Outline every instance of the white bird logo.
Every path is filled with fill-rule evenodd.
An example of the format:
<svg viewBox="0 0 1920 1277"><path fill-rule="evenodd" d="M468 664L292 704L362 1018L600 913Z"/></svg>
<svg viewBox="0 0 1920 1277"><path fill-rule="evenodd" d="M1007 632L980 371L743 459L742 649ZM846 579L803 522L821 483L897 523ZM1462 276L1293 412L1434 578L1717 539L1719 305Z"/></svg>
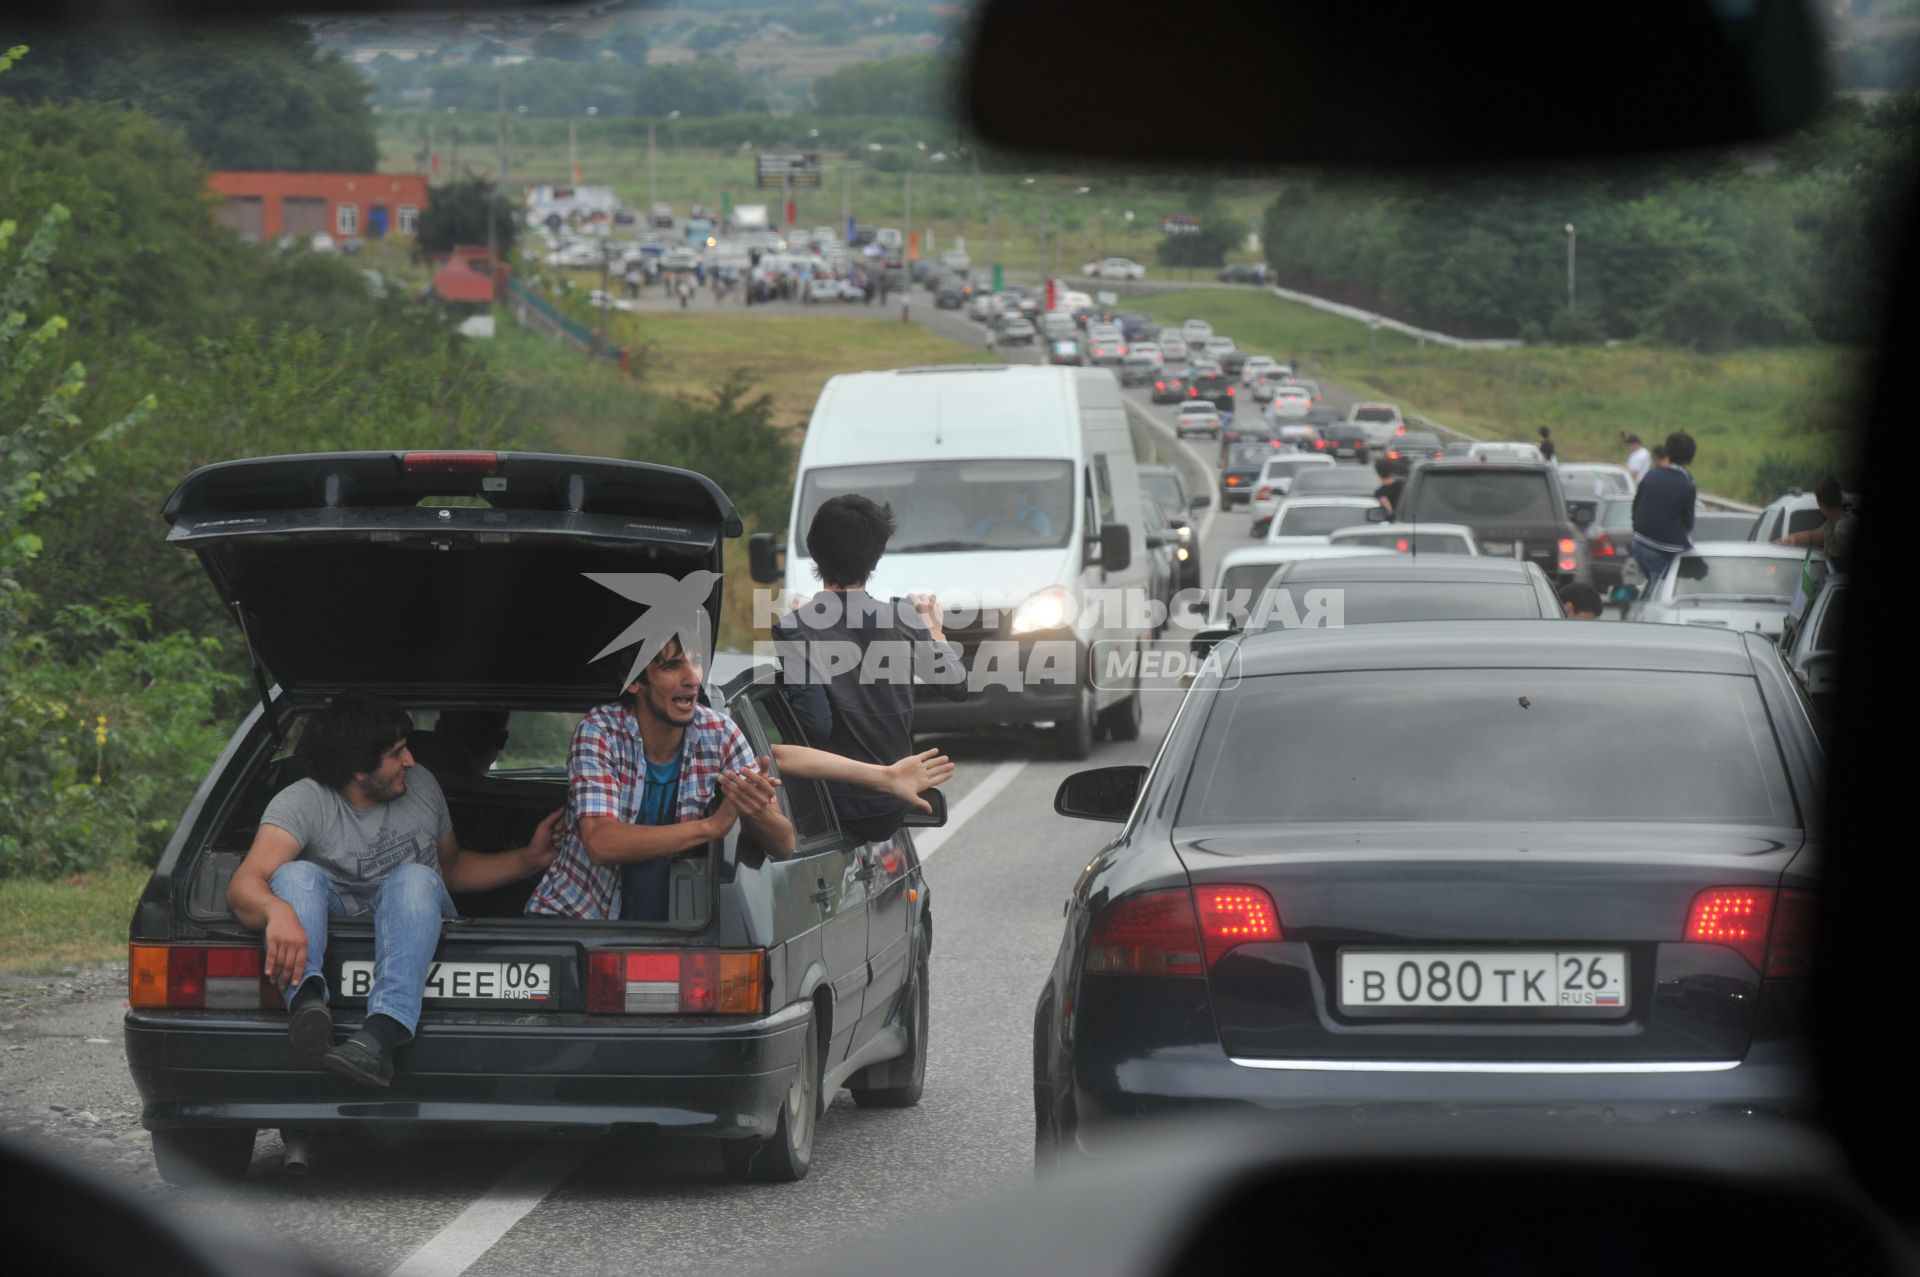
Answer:
<svg viewBox="0 0 1920 1277"><path fill-rule="evenodd" d="M634 642L640 643L630 670L620 686L624 688L638 679L640 671L675 637L684 651L705 669L711 665L713 634L705 603L721 574L699 569L681 578L665 573L583 573L592 581L645 608L641 615L591 659L596 661Z"/></svg>

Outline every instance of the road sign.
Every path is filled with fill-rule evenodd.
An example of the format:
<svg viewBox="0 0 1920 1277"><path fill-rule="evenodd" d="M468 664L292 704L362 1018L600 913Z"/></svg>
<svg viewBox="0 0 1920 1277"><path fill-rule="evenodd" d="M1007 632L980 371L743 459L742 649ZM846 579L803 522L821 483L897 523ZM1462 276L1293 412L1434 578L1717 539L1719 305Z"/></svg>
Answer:
<svg viewBox="0 0 1920 1277"><path fill-rule="evenodd" d="M1095 300L1103 305L1109 306L1117 304L1119 300L1118 293L1111 291L1098 291L1095 295Z"/></svg>
<svg viewBox="0 0 1920 1277"><path fill-rule="evenodd" d="M1201 228L1200 219L1194 214L1170 214L1162 217L1162 230L1164 234L1173 235L1194 234L1199 232Z"/></svg>
<svg viewBox="0 0 1920 1277"><path fill-rule="evenodd" d="M995 293L1004 292L1004 279L1003 266L996 262L993 266L993 279L992 288Z"/></svg>
<svg viewBox="0 0 1920 1277"><path fill-rule="evenodd" d="M756 186L761 189L789 186L796 188L819 188L822 184L822 172L818 153L757 153L756 158Z"/></svg>

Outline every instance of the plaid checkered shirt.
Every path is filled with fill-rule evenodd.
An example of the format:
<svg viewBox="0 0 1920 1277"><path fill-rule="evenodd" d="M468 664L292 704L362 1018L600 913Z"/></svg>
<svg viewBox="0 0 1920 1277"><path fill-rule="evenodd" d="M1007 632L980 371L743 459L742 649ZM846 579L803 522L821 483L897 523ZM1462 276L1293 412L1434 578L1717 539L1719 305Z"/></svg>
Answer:
<svg viewBox="0 0 1920 1277"><path fill-rule="evenodd" d="M639 825L644 789L644 753L636 712L617 703L590 710L575 730L568 761L568 802L556 835L557 856L527 903L526 914L603 920L620 917L620 866L592 864L580 835L580 820L599 815ZM746 738L730 719L699 704L683 740L676 820L681 823L703 818L714 795L719 773L751 767L755 760Z"/></svg>

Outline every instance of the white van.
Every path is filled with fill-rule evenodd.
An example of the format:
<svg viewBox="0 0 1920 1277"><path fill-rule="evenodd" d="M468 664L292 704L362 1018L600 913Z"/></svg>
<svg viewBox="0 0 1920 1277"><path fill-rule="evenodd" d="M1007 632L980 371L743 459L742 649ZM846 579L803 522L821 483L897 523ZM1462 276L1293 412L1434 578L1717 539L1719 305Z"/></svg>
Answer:
<svg viewBox="0 0 1920 1277"><path fill-rule="evenodd" d="M1084 759L1101 730L1120 741L1137 738L1142 716L1137 684L1114 687L1107 655L1151 638L1152 618L1139 607L1148 590L1143 507L1129 427L1117 383L1107 371L1072 367L977 365L845 374L830 379L817 402L802 448L786 545L788 599L818 589L804 538L816 510L829 497L856 492L892 506L898 529L867 588L878 599L933 592L948 612L947 631L970 668L969 695L958 703L923 690L916 707L917 731L1049 722L1061 756ZM778 580L780 546L763 533L750 544L755 580Z"/></svg>

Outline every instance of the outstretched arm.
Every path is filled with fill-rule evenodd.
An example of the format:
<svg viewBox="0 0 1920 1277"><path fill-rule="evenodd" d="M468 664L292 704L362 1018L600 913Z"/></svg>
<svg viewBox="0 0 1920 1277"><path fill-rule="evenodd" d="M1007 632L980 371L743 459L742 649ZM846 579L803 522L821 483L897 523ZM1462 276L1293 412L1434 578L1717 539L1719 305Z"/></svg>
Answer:
<svg viewBox="0 0 1920 1277"><path fill-rule="evenodd" d="M771 755L781 772L795 777L848 783L888 793L920 811L931 811L931 806L918 795L951 779L955 769L951 760L937 749L930 749L885 766L866 763L841 755L800 746L775 745Z"/></svg>

